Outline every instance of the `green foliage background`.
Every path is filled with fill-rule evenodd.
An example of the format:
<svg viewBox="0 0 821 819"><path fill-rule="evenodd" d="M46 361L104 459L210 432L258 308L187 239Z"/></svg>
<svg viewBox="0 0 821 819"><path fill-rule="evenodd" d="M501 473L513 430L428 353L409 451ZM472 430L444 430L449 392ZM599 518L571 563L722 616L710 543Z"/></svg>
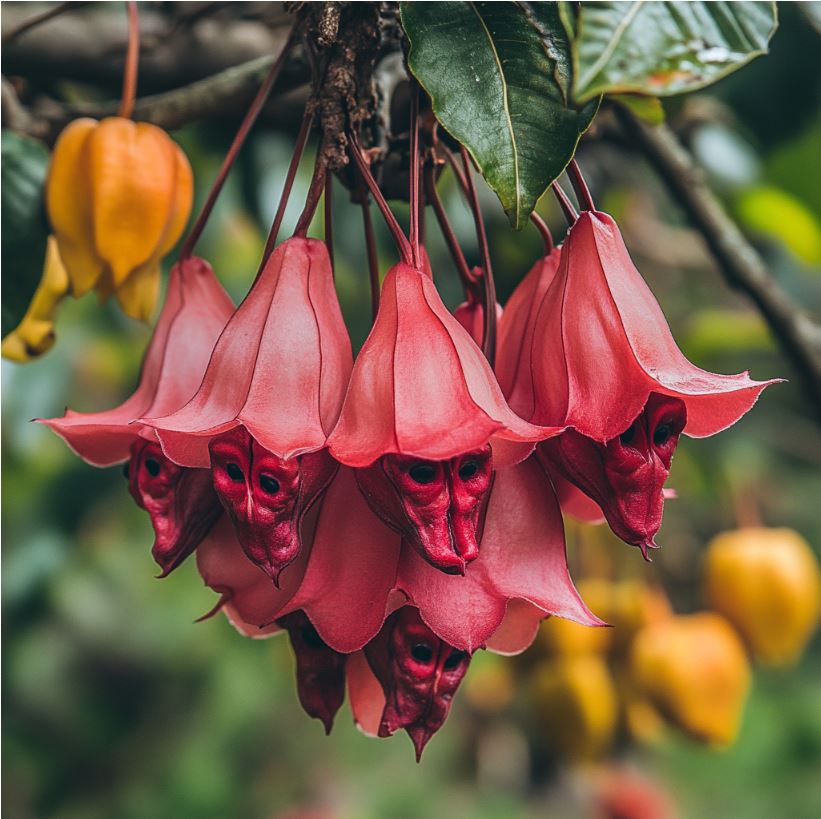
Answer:
<svg viewBox="0 0 821 819"><path fill-rule="evenodd" d="M260 642L244 640L220 617L196 626L192 621L214 603L190 561L165 581L154 580L149 519L132 503L119 470L95 470L76 459L60 441L29 418L112 407L132 390L149 331L89 297L66 305L58 320L58 346L41 361L23 368L3 362L3 808L8 817L163 819L167 817L513 817L586 815L568 795L568 776L521 764L521 777L501 778L491 759L520 737L529 718L523 698L494 718L481 717L458 697L452 716L416 767L406 735L378 741L359 736L344 709L330 738L301 712L296 699L290 650L282 637ZM821 544L821 439L798 383L753 308L730 292L648 168L596 135L583 142L579 157L601 205L619 219L634 257L657 295L683 348L700 366L732 373L749 367L756 378L786 376L791 383L769 389L749 417L715 439L681 442L670 481L681 497L667 506L658 559L646 568L637 552L612 541L631 573L661 578L680 611L696 609L699 554L713 533L736 525L753 507L767 525L793 526L818 549ZM797 8L782 7L782 23L769 56L695 97L665 101L668 116L689 122L687 138L714 185L762 251L778 281L811 311L821 308L821 205L818 35ZM708 751L674 735L654 749L626 749L625 756L670 789L684 817L812 817L821 803L821 648L817 639L797 669L758 674L739 742L728 752ZM252 279L289 156L289 138L263 129L256 132L199 248L238 299ZM337 281L356 347L368 331L367 274L358 213L336 189ZM536 232L513 233L493 193L483 191L500 296L505 299L540 251ZM232 135L231 122L176 133L192 159L201 197ZM446 301L458 303L458 281L431 217L428 246ZM449 179L443 192L470 261L477 261L470 219ZM309 173L305 164L285 224L293 224ZM538 207L560 236L562 219L546 197ZM569 533L571 564L584 547L574 526ZM383 269L394 260L387 237L381 233Z"/></svg>

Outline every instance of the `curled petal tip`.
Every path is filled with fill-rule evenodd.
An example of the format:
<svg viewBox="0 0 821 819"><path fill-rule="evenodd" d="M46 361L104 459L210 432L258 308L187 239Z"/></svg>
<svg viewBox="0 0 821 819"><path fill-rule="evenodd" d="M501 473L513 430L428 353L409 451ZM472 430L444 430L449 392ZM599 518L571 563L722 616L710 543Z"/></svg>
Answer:
<svg viewBox="0 0 821 819"><path fill-rule="evenodd" d="M203 615L193 621L195 623L200 623L209 620L222 610L225 605L231 601L232 593L229 591L222 592L220 597L215 605Z"/></svg>

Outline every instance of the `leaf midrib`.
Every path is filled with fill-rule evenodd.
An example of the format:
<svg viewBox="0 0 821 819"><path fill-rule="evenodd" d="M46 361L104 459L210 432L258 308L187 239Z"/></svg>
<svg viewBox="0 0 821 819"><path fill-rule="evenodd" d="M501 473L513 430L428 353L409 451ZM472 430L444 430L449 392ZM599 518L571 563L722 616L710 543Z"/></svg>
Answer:
<svg viewBox="0 0 821 819"><path fill-rule="evenodd" d="M502 103L512 146L512 154L514 166L515 192L515 225L519 227L520 215L521 189L517 142L509 107L507 84L507 79L497 50L490 31L474 2L470 2L469 5L479 21L486 36L498 68L502 83Z"/></svg>

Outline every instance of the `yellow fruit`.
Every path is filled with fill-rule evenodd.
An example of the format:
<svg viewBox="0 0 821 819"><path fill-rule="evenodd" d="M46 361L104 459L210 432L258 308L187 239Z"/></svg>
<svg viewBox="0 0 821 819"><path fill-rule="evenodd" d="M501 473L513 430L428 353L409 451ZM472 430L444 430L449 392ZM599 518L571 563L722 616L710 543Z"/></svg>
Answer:
<svg viewBox="0 0 821 819"><path fill-rule="evenodd" d="M576 655L592 653L605 653L613 640L612 629L585 626L557 617L550 617L541 624L537 638L537 645L548 655ZM598 578L587 578L578 583L579 592L587 605L598 616L609 623L613 585L610 581Z"/></svg>
<svg viewBox="0 0 821 819"><path fill-rule="evenodd" d="M474 658L470 673L467 677L464 684L464 696L473 708L484 713L495 713L505 708L513 699L516 685L510 663L496 655L486 653L482 653L480 658ZM475 661L481 658L481 662Z"/></svg>
<svg viewBox="0 0 821 819"><path fill-rule="evenodd" d="M24 316L19 325L2 340L2 357L21 363L25 363L47 352L55 343L54 320L57 309L62 300L66 297L69 285L67 273L61 261L54 236L48 238L46 256L42 277Z"/></svg>
<svg viewBox="0 0 821 819"><path fill-rule="evenodd" d="M183 231L192 207L193 176L186 156L162 129L147 123L139 123L117 116L98 121L86 118L75 120L63 131L55 146L46 186L46 206L75 297L95 289L103 299L114 293L127 315L147 321L156 301L162 257L170 251Z"/></svg>
<svg viewBox="0 0 821 819"><path fill-rule="evenodd" d="M613 739L618 717L618 703L613 679L603 659L595 654L566 656L540 662L534 671L531 690L532 708L536 724L545 742L560 756L575 761L594 759L607 751Z"/></svg>
<svg viewBox="0 0 821 819"><path fill-rule="evenodd" d="M743 636L755 657L764 664L779 665L792 663L800 656L818 623L821 606L821 573L817 559L806 541L792 529L763 528L740 529L720 534L709 544L704 566L704 590L708 604L731 621Z"/></svg>
<svg viewBox="0 0 821 819"><path fill-rule="evenodd" d="M720 615L710 612L703 612L692 615L673 617L645 627L636 635L631 652L631 672L638 689L672 722L696 738L711 744L728 745L735 739L750 683L750 671L744 646L734 628Z"/></svg>

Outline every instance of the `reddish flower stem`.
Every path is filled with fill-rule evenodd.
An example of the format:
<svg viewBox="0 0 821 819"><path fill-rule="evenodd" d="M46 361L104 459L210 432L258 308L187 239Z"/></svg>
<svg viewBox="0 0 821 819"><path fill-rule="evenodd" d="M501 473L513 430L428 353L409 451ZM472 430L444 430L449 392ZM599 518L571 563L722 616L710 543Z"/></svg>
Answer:
<svg viewBox="0 0 821 819"><path fill-rule="evenodd" d="M269 72L243 119L210 190L207 198L180 252L180 261L189 258L204 229L229 173L248 135L264 106L273 88L295 40L295 30L292 30L282 51Z"/></svg>
<svg viewBox="0 0 821 819"><path fill-rule="evenodd" d="M413 257L410 243L399 225L372 174L357 135L352 130L349 135L351 142L351 154L391 233L403 263L413 266Z"/></svg>
<svg viewBox="0 0 821 819"><path fill-rule="evenodd" d="M457 238L449 221L441 199L435 185L435 168L430 163L425 169L425 186L428 199L432 206L442 233L453 260L466 295L470 292L475 292L476 281L469 268Z"/></svg>
<svg viewBox="0 0 821 819"><path fill-rule="evenodd" d="M418 126L419 112L419 92L416 83L411 79L410 149L409 180L410 191L409 195L410 215L410 241L414 265L417 269L421 269L419 226L419 132Z"/></svg>
<svg viewBox="0 0 821 819"><path fill-rule="evenodd" d="M475 224L482 262L484 289L484 324L482 350L492 367L495 359L496 335L496 293L488 242L477 193L470 167L470 159L466 149L461 145L461 154L468 197Z"/></svg>
<svg viewBox="0 0 821 819"><path fill-rule="evenodd" d="M595 206L589 189L583 177L577 161L573 158L566 169L581 209L595 211Z"/></svg>
<svg viewBox="0 0 821 819"><path fill-rule="evenodd" d="M378 256L370 209L370 199L364 178L360 173L360 190L363 221L368 262L372 315L374 321L378 311L380 299L380 284L379 277Z"/></svg>
<svg viewBox="0 0 821 819"><path fill-rule="evenodd" d="M296 142L293 155L289 166L279 204L264 250L260 269L262 268L273 250L276 242L299 163L309 136L314 114L313 106L309 103L305 111L299 133Z"/></svg>
<svg viewBox="0 0 821 819"><path fill-rule="evenodd" d="M326 174L324 197L324 229L325 241L331 263L332 272L334 272L333 224L333 172L327 169Z"/></svg>
<svg viewBox="0 0 821 819"><path fill-rule="evenodd" d="M305 238L325 187L327 172L327 163L320 148L317 154L313 175L306 198L306 203L294 229L294 236Z"/></svg>
<svg viewBox="0 0 821 819"><path fill-rule="evenodd" d="M540 233L544 244L545 256L550 255L554 248L554 242L549 228L543 219L534 211L532 211L530 217L531 221Z"/></svg>
<svg viewBox="0 0 821 819"><path fill-rule="evenodd" d="M126 3L128 18L128 38L125 62L121 102L117 116L130 119L133 111L136 94L140 43L139 20L136 0L130 0Z"/></svg>
<svg viewBox="0 0 821 819"><path fill-rule="evenodd" d="M572 226L578 217L578 214L563 189L559 186L557 182L553 182L551 188L558 202L569 225Z"/></svg>

